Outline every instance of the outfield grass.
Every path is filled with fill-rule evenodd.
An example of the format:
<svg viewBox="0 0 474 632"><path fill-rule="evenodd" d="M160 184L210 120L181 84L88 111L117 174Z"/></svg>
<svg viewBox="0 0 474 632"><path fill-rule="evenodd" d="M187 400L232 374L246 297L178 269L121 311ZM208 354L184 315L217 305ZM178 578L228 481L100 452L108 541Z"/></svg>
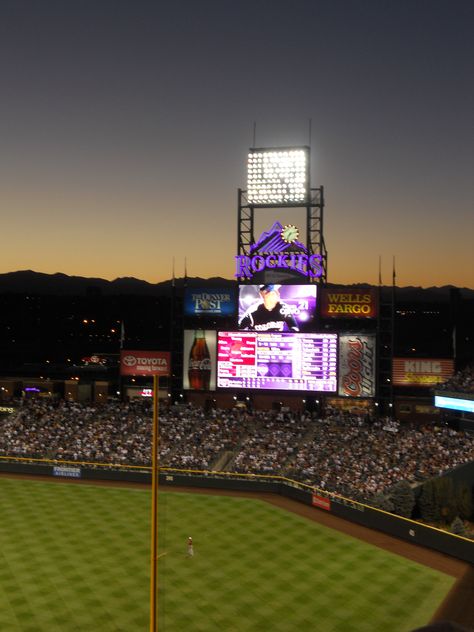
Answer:
<svg viewBox="0 0 474 632"><path fill-rule="evenodd" d="M320 632L405 632L428 622L455 579L255 499L162 492L159 501L159 631L172 632L285 632L313 630ZM145 490L0 479L1 518L0 523L0 630L11 632L145 632L149 625L149 556L150 492ZM196 554L191 560L186 554L186 541L192 535Z"/></svg>

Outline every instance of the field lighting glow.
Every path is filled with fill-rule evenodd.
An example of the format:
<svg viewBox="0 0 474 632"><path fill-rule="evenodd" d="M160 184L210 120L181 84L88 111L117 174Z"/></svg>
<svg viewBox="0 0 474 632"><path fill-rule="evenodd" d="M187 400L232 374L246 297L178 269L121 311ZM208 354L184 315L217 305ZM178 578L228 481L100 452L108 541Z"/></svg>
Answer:
<svg viewBox="0 0 474 632"><path fill-rule="evenodd" d="M250 149L248 156L247 187L247 196L249 204L256 206L287 205L304 203L308 200L309 186L309 147L301 148L259 149Z"/></svg>

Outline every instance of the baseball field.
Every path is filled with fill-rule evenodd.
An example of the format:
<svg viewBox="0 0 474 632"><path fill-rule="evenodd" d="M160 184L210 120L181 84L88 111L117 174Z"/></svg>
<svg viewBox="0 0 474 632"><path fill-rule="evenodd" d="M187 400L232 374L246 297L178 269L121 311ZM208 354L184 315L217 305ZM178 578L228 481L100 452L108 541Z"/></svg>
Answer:
<svg viewBox="0 0 474 632"><path fill-rule="evenodd" d="M263 501L244 497L161 491L159 496L158 629L170 632L290 632L294 630L317 630L321 632L405 632L428 622L454 583L453 577ZM1 518L0 523L0 629L11 632L146 631L149 625L150 490L142 489L0 478L0 483ZM187 537L193 537L195 556L187 557Z"/></svg>

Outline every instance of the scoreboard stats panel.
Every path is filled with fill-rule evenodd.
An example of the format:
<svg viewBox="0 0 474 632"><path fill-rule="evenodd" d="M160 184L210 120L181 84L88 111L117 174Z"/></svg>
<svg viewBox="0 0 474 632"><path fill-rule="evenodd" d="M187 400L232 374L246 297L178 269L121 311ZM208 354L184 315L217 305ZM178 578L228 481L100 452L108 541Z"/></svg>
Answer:
<svg viewBox="0 0 474 632"><path fill-rule="evenodd" d="M338 339L337 334L322 333L232 332L218 332L217 386L221 388L235 388L322 392L337 392L337 373Z"/></svg>

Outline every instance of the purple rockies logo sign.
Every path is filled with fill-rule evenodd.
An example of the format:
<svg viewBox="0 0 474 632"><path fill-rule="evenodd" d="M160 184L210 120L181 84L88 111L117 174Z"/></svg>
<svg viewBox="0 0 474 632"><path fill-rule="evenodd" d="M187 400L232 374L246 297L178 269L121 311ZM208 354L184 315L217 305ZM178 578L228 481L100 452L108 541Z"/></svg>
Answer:
<svg viewBox="0 0 474 632"><path fill-rule="evenodd" d="M317 278L323 275L322 256L319 254L311 254L302 242L298 240L299 234L298 228L291 224L283 225L278 221L273 224L269 231L264 231L256 243L251 246L249 255L236 255L236 270L235 277L250 279L256 273L268 269L292 270L308 278Z"/></svg>

